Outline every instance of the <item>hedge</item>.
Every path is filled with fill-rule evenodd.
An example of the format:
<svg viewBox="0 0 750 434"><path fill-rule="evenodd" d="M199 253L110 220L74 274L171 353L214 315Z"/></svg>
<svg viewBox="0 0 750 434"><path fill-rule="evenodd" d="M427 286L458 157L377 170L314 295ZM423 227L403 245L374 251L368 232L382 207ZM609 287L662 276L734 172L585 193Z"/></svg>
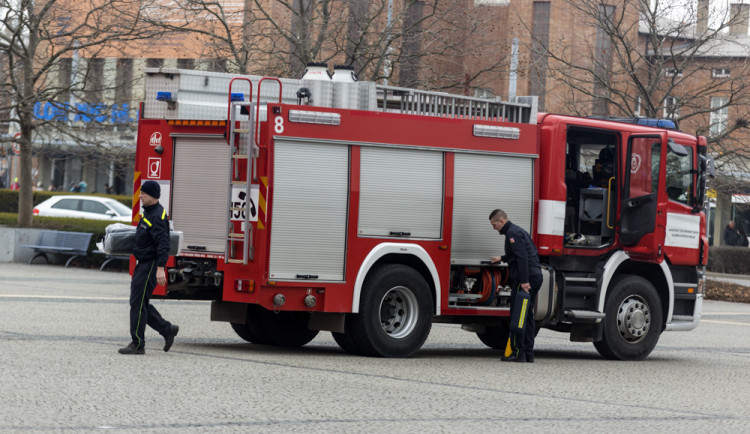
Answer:
<svg viewBox="0 0 750 434"><path fill-rule="evenodd" d="M106 258L102 255L92 255L91 252L97 250L96 243L104 236L106 227L114 222L110 221L74 218L54 217L45 217L33 216L32 221L32 228L37 229L45 229L76 232L85 232L93 234L90 242L88 259L93 263L102 263ZM17 227L17 214L11 213L0 212L0 226Z"/></svg>
<svg viewBox="0 0 750 434"><path fill-rule="evenodd" d="M713 272L735 274L750 274L750 248L745 247L725 246L712 246L709 250L707 270Z"/></svg>
<svg viewBox="0 0 750 434"><path fill-rule="evenodd" d="M101 197L107 197L118 201L131 208L132 208L132 196L120 195L94 194L86 193L62 192L41 191L34 191L32 198L33 204L36 205L56 195L75 195L79 194L86 195L91 195ZM0 189L0 213L18 213L18 190Z"/></svg>

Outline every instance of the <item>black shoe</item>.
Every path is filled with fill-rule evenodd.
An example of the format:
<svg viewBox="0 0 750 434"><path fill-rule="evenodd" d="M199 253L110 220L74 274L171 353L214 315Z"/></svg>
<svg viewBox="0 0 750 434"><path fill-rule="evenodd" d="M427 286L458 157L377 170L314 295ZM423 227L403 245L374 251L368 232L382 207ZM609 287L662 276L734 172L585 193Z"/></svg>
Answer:
<svg viewBox="0 0 750 434"><path fill-rule="evenodd" d="M527 353L526 358L526 362L530 363L534 363L534 356L532 355L528 355Z"/></svg>
<svg viewBox="0 0 750 434"><path fill-rule="evenodd" d="M163 347L164 352L167 352L172 346L173 345L175 336L178 334L179 330L179 326L173 324L173 325L170 326L170 330L168 334L164 336L165 342L164 349Z"/></svg>
<svg viewBox="0 0 750 434"><path fill-rule="evenodd" d="M522 363L526 362L526 358L525 356L511 355L512 356L504 357L503 356L502 361L507 362L511 362Z"/></svg>
<svg viewBox="0 0 750 434"><path fill-rule="evenodd" d="M143 348L137 348L134 343L131 342L128 346L119 349L118 352L121 354L131 355L129 354L141 355L145 354L145 349Z"/></svg>

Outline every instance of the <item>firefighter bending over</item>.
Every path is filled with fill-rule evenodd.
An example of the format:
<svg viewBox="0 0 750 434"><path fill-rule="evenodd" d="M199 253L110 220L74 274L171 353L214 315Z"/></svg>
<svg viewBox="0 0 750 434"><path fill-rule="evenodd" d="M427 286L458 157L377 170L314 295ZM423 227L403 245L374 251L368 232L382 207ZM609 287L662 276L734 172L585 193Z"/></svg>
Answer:
<svg viewBox="0 0 750 434"><path fill-rule="evenodd" d="M523 332L510 332L510 342L512 352L510 356L503 357L503 361L534 363L534 355L533 351L535 334L535 327L533 310L535 298L543 282L542 272L537 250L533 243L529 234L522 228L509 221L506 213L500 209L494 209L489 217L492 227L505 237L505 256L491 258L492 263L506 262L508 266L511 286L511 307L513 311L514 301L520 290L529 293L529 303L526 312L525 326Z"/></svg>

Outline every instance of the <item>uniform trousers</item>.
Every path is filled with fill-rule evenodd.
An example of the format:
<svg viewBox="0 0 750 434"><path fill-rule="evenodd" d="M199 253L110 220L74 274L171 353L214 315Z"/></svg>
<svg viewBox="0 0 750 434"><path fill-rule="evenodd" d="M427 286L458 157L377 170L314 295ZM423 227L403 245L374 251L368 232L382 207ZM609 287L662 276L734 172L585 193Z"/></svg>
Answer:
<svg viewBox="0 0 750 434"><path fill-rule="evenodd" d="M534 317L534 303L543 281L543 277L540 273L529 276L529 283L531 287L529 294L529 302L527 306L524 332L510 332L510 342L513 356L524 357L533 358L534 354L533 351L536 332ZM512 291L510 300L514 301L518 291L523 291L520 287L520 282L512 279L511 284ZM513 315L513 311L515 303L511 301L511 318Z"/></svg>
<svg viewBox="0 0 750 434"><path fill-rule="evenodd" d="M157 272L156 260L138 261L132 276L131 284L130 305L130 332L134 346L139 349L144 348L145 344L145 328L147 324L163 336L166 336L171 330L171 323L165 320L160 314L154 306L150 304L150 299L156 286L156 270Z"/></svg>

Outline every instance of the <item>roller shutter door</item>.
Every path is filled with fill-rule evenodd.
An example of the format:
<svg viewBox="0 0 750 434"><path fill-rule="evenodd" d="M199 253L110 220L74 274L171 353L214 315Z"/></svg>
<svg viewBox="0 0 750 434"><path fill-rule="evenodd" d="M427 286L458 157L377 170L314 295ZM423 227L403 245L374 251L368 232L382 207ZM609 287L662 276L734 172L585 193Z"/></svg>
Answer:
<svg viewBox="0 0 750 434"><path fill-rule="evenodd" d="M480 261L504 254L504 237L500 236L492 229L488 218L492 210L499 208L504 210L512 222L531 233L533 198L533 159L529 158L470 154L455 154L455 171L452 243L451 260L457 264L480 264Z"/></svg>
<svg viewBox="0 0 750 434"><path fill-rule="evenodd" d="M361 163L360 201L358 235L385 237L391 236L391 232L408 232L410 238L425 238L440 239L442 230L443 190L443 177L444 161L442 152L374 147L363 147L361 151Z"/></svg>
<svg viewBox="0 0 750 434"><path fill-rule="evenodd" d="M171 215L175 229L184 232L183 250L190 250L186 246L204 246L206 252L225 253L228 219L228 200L229 184L228 173L230 153L229 147L223 138L180 138L175 138Z"/></svg>
<svg viewBox="0 0 750 434"><path fill-rule="evenodd" d="M340 281L344 279L344 261L345 257L349 174L349 146L338 144L310 143L277 141L274 146L273 195L270 200L271 213L271 242L269 271L271 279L304 279L306 275L317 276L317 280L327 280Z"/></svg>

